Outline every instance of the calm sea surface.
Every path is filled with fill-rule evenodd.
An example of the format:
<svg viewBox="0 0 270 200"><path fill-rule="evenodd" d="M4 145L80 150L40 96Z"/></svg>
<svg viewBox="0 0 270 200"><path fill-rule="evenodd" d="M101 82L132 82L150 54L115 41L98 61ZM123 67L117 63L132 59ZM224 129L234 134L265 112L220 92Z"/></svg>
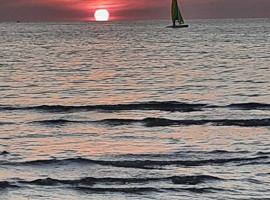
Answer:
<svg viewBox="0 0 270 200"><path fill-rule="evenodd" d="M7 200L70 200L89 199L102 200L147 199L151 200L180 199L269 199L270 193L270 19L247 20L206 20L190 21L191 28L174 30L165 27L170 22L145 22L56 24L50 23L30 24L0 23L0 200Z"/></svg>

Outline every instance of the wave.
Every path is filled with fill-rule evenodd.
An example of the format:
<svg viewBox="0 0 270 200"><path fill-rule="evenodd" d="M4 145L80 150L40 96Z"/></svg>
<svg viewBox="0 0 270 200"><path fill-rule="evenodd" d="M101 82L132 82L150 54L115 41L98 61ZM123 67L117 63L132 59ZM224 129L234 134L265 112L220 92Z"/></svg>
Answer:
<svg viewBox="0 0 270 200"><path fill-rule="evenodd" d="M42 179L38 179L31 181L19 181L19 183L23 184L40 185L49 186L53 186L61 184L68 185L77 185L92 186L95 184L118 184L116 185L122 184L126 184L137 183L141 184L151 182L163 181L167 181L174 184L193 185L198 185L196 184L204 183L210 181L218 181L225 180L214 176L204 175L195 175L193 176L177 176L158 178L151 178L153 177L147 178L111 178L109 177L105 178L101 178L87 177L76 180L64 180L48 178Z"/></svg>
<svg viewBox="0 0 270 200"><path fill-rule="evenodd" d="M136 110L158 110L162 111L179 112L186 112L199 111L203 108L207 106L207 104L193 104L174 101L167 101L161 102L151 101L149 102L143 102L126 104L104 105L95 105L79 106L75 106L53 105L44 105L36 106L20 107L4 106L0 106L0 110L35 110L47 112L68 112L89 111L94 111L98 110L103 111L113 111Z"/></svg>
<svg viewBox="0 0 270 200"><path fill-rule="evenodd" d="M76 188L72 188L74 189L86 192L89 192L94 193L92 192L99 193L133 193L131 194L138 193L145 193L156 192L160 192L165 189L150 187L104 187L106 188L98 187L91 187L77 186ZM171 189L167 189L171 191L173 190Z"/></svg>
<svg viewBox="0 0 270 200"><path fill-rule="evenodd" d="M262 162L256 161L252 161L248 163L245 164L248 165L258 165L256 166L264 165L269 166L270 164L270 162ZM246 165L242 163L238 163L240 164L237 164L237 166L241 166Z"/></svg>
<svg viewBox="0 0 270 200"><path fill-rule="evenodd" d="M65 125L71 123L77 123L81 124L86 123L91 123L91 121L77 121L73 120L59 119L54 119L50 120L44 120L29 122L32 123L37 123L43 125Z"/></svg>
<svg viewBox="0 0 270 200"><path fill-rule="evenodd" d="M0 155L6 155L10 154L10 153L6 151L2 151L1 153L0 151Z"/></svg>
<svg viewBox="0 0 270 200"><path fill-rule="evenodd" d="M175 176L177 177L172 177L172 182L175 184L180 184L191 185L195 185L200 183L204 183L208 181L218 181L225 180L218 177L206 175L198 175L196 176L187 176L183 177Z"/></svg>
<svg viewBox="0 0 270 200"><path fill-rule="evenodd" d="M102 165L109 165L117 167L133 168L152 169L156 167L159 167L173 165L190 167L194 166L213 165L217 165L229 163L240 163L258 160L268 159L270 157L266 156L259 156L261 157L243 158L237 158L219 159L199 160L135 160L129 161L131 160L125 161L98 161L95 163Z"/></svg>
<svg viewBox="0 0 270 200"><path fill-rule="evenodd" d="M243 150L241 151L234 151L220 150L214 150L212 151L208 151L205 153L212 154L244 154L251 153L251 152ZM199 151L197 152L201 152L203 151Z"/></svg>
<svg viewBox="0 0 270 200"><path fill-rule="evenodd" d="M270 118L262 119L233 119L205 120L175 120L163 118L145 118L141 120L131 119L107 119L101 120L96 122L102 123L114 126L125 125L133 124L136 123L140 123L147 127L168 126L186 126L201 125L205 125L210 124L214 126L238 126L251 127L266 126L270 126Z"/></svg>
<svg viewBox="0 0 270 200"><path fill-rule="evenodd" d="M220 191L225 191L224 189L212 187L196 188L195 187L189 188L177 188L169 187L165 188L147 187L104 187L106 188L98 187L87 187L79 186L75 188L72 189L80 190L85 192L108 193L133 193L131 194L138 193L149 193L156 192L154 193L163 192L183 192L202 193L210 193Z"/></svg>
<svg viewBox="0 0 270 200"><path fill-rule="evenodd" d="M105 193L107 192L112 193L110 192L119 193L138 193L161 192L165 191L178 192L187 191L195 193L207 193L219 191L224 191L224 189L211 187L202 187L198 188L194 187L184 188L177 188L171 187L163 188L136 186L130 187L124 186L126 187L119 187L119 185L115 185L114 187L93 187L93 185L85 185L85 183L81 184L76 182L80 182L80 180L60 180L48 178L44 179L40 179L32 181L20 181L16 184L5 181L4 182L0 182L0 191L1 189L14 188L21 188L25 185L34 185L32 184L39 186L56 186L60 184L68 185L67 189L71 189L78 190L86 192ZM75 184L71 183L74 182ZM70 183L65 183L68 182Z"/></svg>
<svg viewBox="0 0 270 200"><path fill-rule="evenodd" d="M228 108L242 110L270 110L270 104L252 102L246 103L237 103L221 106L223 105L213 105L201 103L188 103L176 101L150 101L148 102L142 102L122 104L111 104L91 105L79 106L81 105L76 106L54 105L48 105L26 106L10 106L0 105L0 110L34 110L46 112L70 112L93 111L108 111L112 112L132 110L155 110L173 112L186 112L201 111L206 108Z"/></svg>
<svg viewBox="0 0 270 200"><path fill-rule="evenodd" d="M270 104L258 103L237 103L235 104L231 104L227 106L223 106L225 107L241 110L270 110Z"/></svg>
<svg viewBox="0 0 270 200"><path fill-rule="evenodd" d="M178 151L175 151L171 153L159 153L161 154L150 153L134 154L130 153L122 155L115 155L114 158L131 158L133 159L145 157L150 158L176 158L180 156L185 156L204 155L208 155L210 156L215 155L219 156L224 154L226 155L245 154L245 155L249 154L253 154L252 152L243 150L241 151L236 151L218 150L207 151L193 150L182 150ZM266 155L269 153L263 152L257 152L259 153L255 153L255 155Z"/></svg>
<svg viewBox="0 0 270 200"><path fill-rule="evenodd" d="M11 188L20 187L7 181L0 181L0 190L3 189Z"/></svg>
<svg viewBox="0 0 270 200"><path fill-rule="evenodd" d="M255 154L259 155L270 155L270 152L264 152L260 151Z"/></svg>
<svg viewBox="0 0 270 200"><path fill-rule="evenodd" d="M173 185L196 185L202 183L206 183L212 181L226 181L218 177L206 175L195 175L193 176L178 176L155 178L108 178L110 177L101 178L87 177L79 179L71 180L65 180L49 178L39 179L34 180L30 181L25 180L21 180L10 182L5 181L0 183L0 189L4 189L14 187L22 188L29 185L42 186L61 186L61 188L64 186L70 189L81 190L95 192L112 192L131 193L152 192L173 191L177 192L182 191L187 191L199 193L210 192L214 190L221 190L217 188L206 187L208 188L198 188L194 187L182 188L176 188L172 186L167 188L147 187L142 185L147 184L150 182L166 181ZM105 184L107 187L96 187L95 184ZM132 186L128 184L135 184L133 183L139 184Z"/></svg>
<svg viewBox="0 0 270 200"><path fill-rule="evenodd" d="M107 119L95 121L77 121L61 119L46 120L36 121L30 122L33 123L38 123L44 125L65 125L71 123L96 123L108 125L113 126L119 126L136 124L140 124L147 127L151 127L172 126L190 126L201 125L224 126L234 126L251 127L255 127L270 126L270 118L260 119L220 119L214 120L216 119L202 120L175 120L163 118L155 118L133 119L124 119L117 118L113 119Z"/></svg>
<svg viewBox="0 0 270 200"><path fill-rule="evenodd" d="M120 167L127 168L150 169L156 169L157 167L170 166L172 165L190 167L197 166L212 165L235 164L241 164L243 165L248 164L252 161L253 162L257 161L259 162L263 162L267 161L270 157L265 155L264 156L246 157L225 158L221 159L215 159L193 160L95 160L84 158L80 158L58 159L38 160L19 162L4 162L0 164L5 165L9 165L16 166L14 165L31 166L56 165L66 165L71 163L82 164L95 164L105 166Z"/></svg>
<svg viewBox="0 0 270 200"><path fill-rule="evenodd" d="M0 126L3 125L8 125L13 124L15 123L9 122L0 122Z"/></svg>

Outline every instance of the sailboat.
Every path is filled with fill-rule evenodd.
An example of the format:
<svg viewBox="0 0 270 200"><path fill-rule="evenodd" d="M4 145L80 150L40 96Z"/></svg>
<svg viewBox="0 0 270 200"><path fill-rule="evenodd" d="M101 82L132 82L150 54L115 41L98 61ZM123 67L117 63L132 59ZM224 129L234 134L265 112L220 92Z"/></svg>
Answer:
<svg viewBox="0 0 270 200"><path fill-rule="evenodd" d="M178 5L178 1L176 0L172 0L171 10L171 14L173 25L168 27L173 28L187 28L188 26L188 25L184 23L184 20L182 16ZM178 24L175 23L178 22Z"/></svg>

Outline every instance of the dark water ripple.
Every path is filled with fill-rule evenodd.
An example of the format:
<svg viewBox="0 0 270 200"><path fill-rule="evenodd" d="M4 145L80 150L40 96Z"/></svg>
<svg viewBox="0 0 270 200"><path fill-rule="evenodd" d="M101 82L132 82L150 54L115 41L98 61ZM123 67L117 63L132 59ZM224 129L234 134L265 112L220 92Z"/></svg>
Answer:
<svg viewBox="0 0 270 200"><path fill-rule="evenodd" d="M214 165L234 164L249 165L253 161L263 162L268 161L270 157L265 155L266 156L244 157L224 158L216 159L194 160L117 160L97 160L82 158L57 159L39 160L28 161L22 162L8 162L2 161L0 164L4 165L23 166L32 166L55 165L65 165L73 163L80 164L96 164L106 166L120 167L127 168L150 169L154 169L157 167L168 166L173 165L189 167L197 166Z"/></svg>
<svg viewBox="0 0 270 200"><path fill-rule="evenodd" d="M212 187L196 188L177 188L169 187L165 188L143 187L136 187L126 188L128 187L122 188L120 187L108 188L88 187L76 187L76 189L88 192L107 193L107 192L111 193L111 192L130 193L142 193L161 192L183 192L202 193L213 193L217 192L226 191L225 189Z"/></svg>
<svg viewBox="0 0 270 200"><path fill-rule="evenodd" d="M105 183L106 184L110 183L117 184L128 184L135 183L144 184L150 182L155 182L166 181L170 182L174 184L193 185L198 185L196 184L204 183L210 181L220 181L225 180L217 177L206 175L196 175L192 176L177 176L158 178L101 178L87 177L76 180L62 180L49 178L33 180L34 181L18 181L18 183L36 185L52 186L61 184L72 185L87 185L92 186L95 184Z"/></svg>
<svg viewBox="0 0 270 200"><path fill-rule="evenodd" d="M0 191L4 189L11 188L17 188L20 187L16 185L7 181L0 181Z"/></svg>
<svg viewBox="0 0 270 200"><path fill-rule="evenodd" d="M14 184L15 183L4 182L0 182L0 190L11 188L20 188L24 187L20 184L30 185L47 186L56 186L60 184L67 184L67 182L69 182L70 186L65 189L70 189L84 191L84 192L105 193L131 193L135 194L142 193L162 192L166 191L167 192L182 192L187 191L195 193L208 193L220 191L227 191L225 190L220 188L210 187L199 187L201 188L191 187L185 188L163 187L159 188L155 187L142 187L144 186L136 187L118 187L120 186L114 187L94 187L84 186L85 184L84 183L80 184L76 183L73 186L72 181L64 181L52 179L48 178L48 179L32 181L33 182L21 181L20 181L18 185Z"/></svg>
<svg viewBox="0 0 270 200"><path fill-rule="evenodd" d="M0 126L3 125L10 125L15 123L12 122L0 122Z"/></svg>
<svg viewBox="0 0 270 200"><path fill-rule="evenodd" d="M8 155L11 154L7 151L0 151L0 155Z"/></svg>
<svg viewBox="0 0 270 200"><path fill-rule="evenodd" d="M48 105L34 106L24 107L0 106L1 111L2 110L34 110L48 112L71 112L92 111L115 111L136 110L155 110L176 112L185 112L200 111L202 108L208 106L205 104L192 104L180 102L172 101L156 102L152 101L154 102L150 102L132 103L128 104L106 105L98 105L78 106L74 106L52 105Z"/></svg>
<svg viewBox="0 0 270 200"><path fill-rule="evenodd" d="M28 185L43 186L54 186L54 187L64 185L70 189L80 190L84 190L96 192L110 192L133 193L150 192L173 191L190 191L196 193L206 193L222 189L211 187L200 187L176 188L172 185L197 185L203 183L211 182L216 181L227 181L224 179L207 175L195 175L193 176L177 176L158 178L101 178L87 177L75 180L63 180L50 178L38 179L30 181L21 180L17 181L7 182L9 181L0 182L0 189L15 188L22 188ZM146 184L150 182L165 182L163 181L171 183L172 187L163 188L165 187L158 188L154 187L146 187L141 184ZM128 185L128 187L121 187L121 185L134 184L140 184L140 187ZM95 184L106 184L106 187L96 187Z"/></svg>
<svg viewBox="0 0 270 200"><path fill-rule="evenodd" d="M224 107L226 107L235 109L244 110L270 110L270 104L260 103L238 103L234 104L231 104L227 106Z"/></svg>
<svg viewBox="0 0 270 200"><path fill-rule="evenodd" d="M262 119L222 119L214 120L216 119L210 120L176 120L161 118L147 118L143 119L107 119L96 121L81 121L61 119L44 120L31 122L29 123L35 123L43 125L63 125L75 123L81 124L90 123L95 123L108 125L113 126L121 126L135 124L140 124L147 127L151 127L172 126L197 126L201 125L224 126L229 126L252 127L257 127L270 126L270 118Z"/></svg>
<svg viewBox="0 0 270 200"><path fill-rule="evenodd" d="M47 112L71 112L94 111L110 111L112 112L134 110L154 110L174 112L187 112L202 111L202 109L211 108L225 108L241 110L270 110L270 104L260 103L236 103L223 106L212 105L208 104L194 104L175 101L167 101L159 102L151 101L149 102L142 102L126 104L104 105L98 105L76 106L52 105L29 106L23 107L25 106L10 106L0 105L0 110L29 110L33 110Z"/></svg>

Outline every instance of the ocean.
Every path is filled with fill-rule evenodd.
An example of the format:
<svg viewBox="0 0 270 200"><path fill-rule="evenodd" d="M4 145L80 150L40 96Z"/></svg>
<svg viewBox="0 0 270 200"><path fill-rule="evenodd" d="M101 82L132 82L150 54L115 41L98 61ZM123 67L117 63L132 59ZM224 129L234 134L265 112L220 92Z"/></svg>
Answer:
<svg viewBox="0 0 270 200"><path fill-rule="evenodd" d="M136 200L193 199L269 199L270 193L270 19L225 19L221 20L191 20L187 29L174 29L164 28L171 22L165 21L91 23L0 23L0 200L71 200L88 199L101 200L106 199L117 200L132 199Z"/></svg>

